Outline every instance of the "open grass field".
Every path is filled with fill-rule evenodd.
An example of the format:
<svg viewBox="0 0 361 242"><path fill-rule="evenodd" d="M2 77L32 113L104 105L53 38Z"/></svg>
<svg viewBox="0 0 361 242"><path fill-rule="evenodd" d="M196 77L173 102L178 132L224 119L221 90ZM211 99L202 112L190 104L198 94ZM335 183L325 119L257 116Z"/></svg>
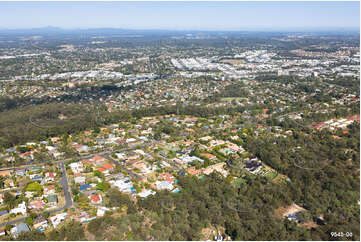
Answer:
<svg viewBox="0 0 361 242"><path fill-rule="evenodd" d="M247 98L239 97L224 97L226 98L221 98L221 101L233 101L231 100L241 101Z"/></svg>
<svg viewBox="0 0 361 242"><path fill-rule="evenodd" d="M232 65L233 66L238 66L244 64L244 60L238 59L224 59L219 62L223 63L227 63Z"/></svg>

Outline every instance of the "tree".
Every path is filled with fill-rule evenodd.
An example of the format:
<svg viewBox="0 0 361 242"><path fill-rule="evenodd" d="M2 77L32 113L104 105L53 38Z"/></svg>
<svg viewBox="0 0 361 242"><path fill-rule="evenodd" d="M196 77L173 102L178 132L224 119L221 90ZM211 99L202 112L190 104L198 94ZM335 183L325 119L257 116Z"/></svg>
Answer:
<svg viewBox="0 0 361 242"><path fill-rule="evenodd" d="M28 232L24 232L20 233L16 239L16 240L23 241L43 241L48 240L43 232L35 231L30 231Z"/></svg>
<svg viewBox="0 0 361 242"><path fill-rule="evenodd" d="M30 227L33 226L33 219L30 217L26 217L25 219L25 223Z"/></svg>
<svg viewBox="0 0 361 242"><path fill-rule="evenodd" d="M6 205L11 209L15 207L16 201L15 203L16 199L15 196L14 196L9 192L5 192L3 200Z"/></svg>
<svg viewBox="0 0 361 242"><path fill-rule="evenodd" d="M11 230L12 226L11 224L6 224L5 227L5 231L9 232Z"/></svg>

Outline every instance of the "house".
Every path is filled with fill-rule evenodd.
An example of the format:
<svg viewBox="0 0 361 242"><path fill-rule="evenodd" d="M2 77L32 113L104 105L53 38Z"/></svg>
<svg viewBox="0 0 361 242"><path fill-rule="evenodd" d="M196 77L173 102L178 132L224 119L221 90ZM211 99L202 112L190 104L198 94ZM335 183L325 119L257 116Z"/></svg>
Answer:
<svg viewBox="0 0 361 242"><path fill-rule="evenodd" d="M211 154L207 153L201 153L200 156L203 157L210 159L208 160L213 160L217 158L217 157Z"/></svg>
<svg viewBox="0 0 361 242"><path fill-rule="evenodd" d="M190 167L187 169L188 173L192 175L196 175L200 173L202 171L197 169L193 166L191 167Z"/></svg>
<svg viewBox="0 0 361 242"><path fill-rule="evenodd" d="M214 171L216 171L220 173L225 177L226 177L228 173L227 172L223 167L224 167L225 163L223 162L219 163L218 163L207 167L203 169L203 173L207 175L211 174Z"/></svg>
<svg viewBox="0 0 361 242"><path fill-rule="evenodd" d="M67 219L68 214L66 213L60 213L62 214L58 214L49 218L55 229L61 222L65 221L66 217Z"/></svg>
<svg viewBox="0 0 361 242"><path fill-rule="evenodd" d="M163 173L159 175L159 178L167 181L173 183L175 180L174 176L169 173Z"/></svg>
<svg viewBox="0 0 361 242"><path fill-rule="evenodd" d="M73 162L75 163L70 163L69 165L70 167L74 174L75 173L81 173L83 170L83 166L81 162Z"/></svg>
<svg viewBox="0 0 361 242"><path fill-rule="evenodd" d="M77 152L81 153L85 153L89 151L89 147L87 145L83 145L77 144L75 148L76 148Z"/></svg>
<svg viewBox="0 0 361 242"><path fill-rule="evenodd" d="M155 185L155 187L159 190L173 190L174 187L171 182L165 181L156 181L154 185Z"/></svg>
<svg viewBox="0 0 361 242"><path fill-rule="evenodd" d="M210 146L214 146L226 144L225 143L223 140L213 140L211 141L210 142Z"/></svg>
<svg viewBox="0 0 361 242"><path fill-rule="evenodd" d="M84 167L85 166L91 166L93 163L94 162L90 159L85 159L81 160L81 161Z"/></svg>
<svg viewBox="0 0 361 242"><path fill-rule="evenodd" d="M30 230L27 224L23 223L21 223L17 225L11 229L11 233L13 234L15 238L22 232L29 232Z"/></svg>
<svg viewBox="0 0 361 242"><path fill-rule="evenodd" d="M130 139L126 139L126 143L131 143L136 142L136 139L134 138L128 138Z"/></svg>
<svg viewBox="0 0 361 242"><path fill-rule="evenodd" d="M49 186L44 186L43 194L45 195L54 194L55 194L55 185L47 185Z"/></svg>
<svg viewBox="0 0 361 242"><path fill-rule="evenodd" d="M141 158L137 155L131 155L127 158L126 162L128 162L132 160L135 160Z"/></svg>
<svg viewBox="0 0 361 242"><path fill-rule="evenodd" d="M47 196L47 197L48 202L47 205L52 207L57 205L58 201L58 196L55 194L51 194Z"/></svg>
<svg viewBox="0 0 361 242"><path fill-rule="evenodd" d="M38 175L36 175L31 178L33 181L40 181L40 183L43 179L42 176Z"/></svg>
<svg viewBox="0 0 361 242"><path fill-rule="evenodd" d="M24 216L27 216L26 208L26 204L24 200L23 202L17 205L19 206L10 210L10 214L16 214L20 213Z"/></svg>
<svg viewBox="0 0 361 242"><path fill-rule="evenodd" d="M111 184L119 189L119 191L124 192L131 192L133 188L133 186L132 182L128 179L122 179L124 180L119 179L118 180L112 181L110 181L110 185Z"/></svg>
<svg viewBox="0 0 361 242"><path fill-rule="evenodd" d="M250 172L253 173L257 173L262 167L262 163L257 161L258 160L252 160L248 162L247 162L245 166L245 169Z"/></svg>
<svg viewBox="0 0 361 242"><path fill-rule="evenodd" d="M147 154L143 151L144 150L139 149L133 151L136 153L144 156Z"/></svg>
<svg viewBox="0 0 361 242"><path fill-rule="evenodd" d="M89 197L94 195L98 192L95 190L89 190L81 192L86 196Z"/></svg>
<svg viewBox="0 0 361 242"><path fill-rule="evenodd" d="M83 184L85 185L80 185L79 189L81 190L79 191L84 191L89 189L90 187L90 185L88 184Z"/></svg>
<svg viewBox="0 0 361 242"><path fill-rule="evenodd" d="M104 157L97 155L94 156L94 157L90 159L94 164L99 165L103 164L106 160Z"/></svg>
<svg viewBox="0 0 361 242"><path fill-rule="evenodd" d="M295 214L297 213L290 213L292 214L288 214L286 217L287 219L291 221L295 221L297 224L299 221L299 219L297 215Z"/></svg>
<svg viewBox="0 0 361 242"><path fill-rule="evenodd" d="M53 150L49 152L54 158L57 158L63 155L65 153L61 152L60 152L56 150Z"/></svg>
<svg viewBox="0 0 361 242"><path fill-rule="evenodd" d="M90 196L90 198L89 198L91 202L91 203L96 204L100 204L102 201L102 196L100 195L92 195L94 196Z"/></svg>
<svg viewBox="0 0 361 242"><path fill-rule="evenodd" d="M16 170L16 172L15 172L17 176L24 176L26 173L26 169L18 169L20 170Z"/></svg>
<svg viewBox="0 0 361 242"><path fill-rule="evenodd" d="M324 125L326 123L323 122L319 122L321 123L314 124L312 127L315 129L321 129Z"/></svg>
<svg viewBox="0 0 361 242"><path fill-rule="evenodd" d="M109 170L106 169L102 167L97 169L98 171L103 173L105 176L109 175Z"/></svg>
<svg viewBox="0 0 361 242"><path fill-rule="evenodd" d="M97 212L97 216L104 216L104 215L106 211L110 211L110 209L105 207L98 207Z"/></svg>
<svg viewBox="0 0 361 242"><path fill-rule="evenodd" d="M46 230L44 229L48 227L48 222L45 218L41 217L37 217L34 221L34 226L33 224L34 229L41 231Z"/></svg>
<svg viewBox="0 0 361 242"><path fill-rule="evenodd" d="M12 179L8 179L4 181L4 186L7 187L13 188L15 185L13 180Z"/></svg>
<svg viewBox="0 0 361 242"><path fill-rule="evenodd" d="M181 164L186 164L190 163L194 161L198 161L202 163L205 161L195 156L192 156L184 155L180 157L179 156L179 160L183 163Z"/></svg>
<svg viewBox="0 0 361 242"><path fill-rule="evenodd" d="M228 148L236 152L240 152L242 153L246 150L242 149L244 148L233 143L228 143L227 146Z"/></svg>
<svg viewBox="0 0 361 242"><path fill-rule="evenodd" d="M42 200L39 200L35 201L29 202L28 208L31 209L40 209L44 208L44 202Z"/></svg>
<svg viewBox="0 0 361 242"><path fill-rule="evenodd" d="M97 217L90 217L88 213L84 211L82 212L81 213L81 214L77 216L73 216L73 219L82 223L90 222L92 220L96 218Z"/></svg>
<svg viewBox="0 0 361 242"><path fill-rule="evenodd" d="M152 128L148 128L147 130L144 130L140 133L143 135L147 135L152 133Z"/></svg>
<svg viewBox="0 0 361 242"><path fill-rule="evenodd" d="M223 241L223 236L219 234L215 237L215 241Z"/></svg>
<svg viewBox="0 0 361 242"><path fill-rule="evenodd" d="M202 137L198 140L204 141L208 141L212 139L214 139L210 136L204 136L206 137Z"/></svg>
<svg viewBox="0 0 361 242"><path fill-rule="evenodd" d="M219 152L227 156L231 154L236 153L236 151L227 147L226 148L220 149Z"/></svg>
<svg viewBox="0 0 361 242"><path fill-rule="evenodd" d="M148 197L150 195L154 195L157 193L155 191L151 190L145 190L137 194L139 196L143 198Z"/></svg>
<svg viewBox="0 0 361 242"><path fill-rule="evenodd" d="M134 168L141 169L144 167L145 163L140 161L139 161L132 163L132 165Z"/></svg>
<svg viewBox="0 0 361 242"><path fill-rule="evenodd" d="M122 160L126 158L126 154L124 153L115 153L115 155L116 155L118 159Z"/></svg>
<svg viewBox="0 0 361 242"><path fill-rule="evenodd" d="M114 169L115 167L113 164L107 163L103 165L102 164L102 168L103 168L110 171Z"/></svg>
<svg viewBox="0 0 361 242"><path fill-rule="evenodd" d="M28 198L32 198L36 193L37 192L31 191L25 191L25 197Z"/></svg>
<svg viewBox="0 0 361 242"><path fill-rule="evenodd" d="M74 178L74 182L77 184L84 184L86 180L87 179L83 176L79 176Z"/></svg>
<svg viewBox="0 0 361 242"><path fill-rule="evenodd" d="M52 172L49 172L45 173L45 178L46 182L54 182L55 180L56 174Z"/></svg>

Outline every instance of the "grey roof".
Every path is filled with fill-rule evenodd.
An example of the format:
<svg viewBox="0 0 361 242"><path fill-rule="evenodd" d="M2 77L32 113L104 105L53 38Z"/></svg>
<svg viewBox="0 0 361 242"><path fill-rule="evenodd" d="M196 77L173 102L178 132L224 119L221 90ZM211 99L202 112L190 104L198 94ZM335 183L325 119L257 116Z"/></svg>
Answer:
<svg viewBox="0 0 361 242"><path fill-rule="evenodd" d="M30 230L27 224L23 223L19 223L21 224L16 225L16 232L14 232L14 234L15 236L22 232L26 232L30 231Z"/></svg>

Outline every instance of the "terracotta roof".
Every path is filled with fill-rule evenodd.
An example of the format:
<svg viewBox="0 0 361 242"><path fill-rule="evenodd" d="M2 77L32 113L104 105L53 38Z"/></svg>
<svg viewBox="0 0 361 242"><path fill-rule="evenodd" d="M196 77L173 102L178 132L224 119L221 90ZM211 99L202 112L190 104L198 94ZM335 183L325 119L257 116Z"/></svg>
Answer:
<svg viewBox="0 0 361 242"><path fill-rule="evenodd" d="M192 175L196 175L202 171L200 170L195 169L195 167L190 167L190 169L189 167L187 171Z"/></svg>
<svg viewBox="0 0 361 242"><path fill-rule="evenodd" d="M107 163L108 164L104 164L102 167L106 169L113 169L116 167L114 165Z"/></svg>
<svg viewBox="0 0 361 242"><path fill-rule="evenodd" d="M205 157L209 159L212 159L217 158L213 155L208 153L201 153L200 156Z"/></svg>
<svg viewBox="0 0 361 242"><path fill-rule="evenodd" d="M101 199L99 195L95 195L91 197L91 201L94 202L99 202Z"/></svg>

